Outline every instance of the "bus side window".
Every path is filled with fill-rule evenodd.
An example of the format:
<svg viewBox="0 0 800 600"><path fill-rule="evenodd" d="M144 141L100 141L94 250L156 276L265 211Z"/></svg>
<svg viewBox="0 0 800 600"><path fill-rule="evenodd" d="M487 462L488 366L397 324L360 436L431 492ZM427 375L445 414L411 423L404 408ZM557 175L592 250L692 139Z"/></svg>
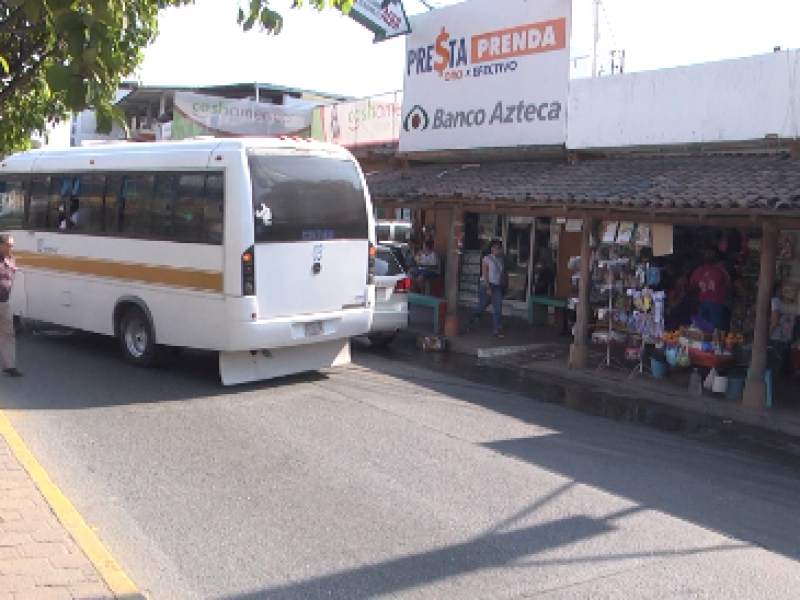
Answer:
<svg viewBox="0 0 800 600"><path fill-rule="evenodd" d="M224 209L224 177L222 173L217 174L210 174L206 176L206 186L204 202L204 216L203 220L204 236L204 241L213 244L221 244L223 239Z"/></svg>
<svg viewBox="0 0 800 600"><path fill-rule="evenodd" d="M0 230L21 229L23 224L25 197L25 191L22 178L10 177L0 181Z"/></svg>
<svg viewBox="0 0 800 600"><path fill-rule="evenodd" d="M51 176L48 197L48 202L46 210L46 229L58 231L66 228L67 208L71 190L72 180L71 176Z"/></svg>
<svg viewBox="0 0 800 600"><path fill-rule="evenodd" d="M119 209L119 229L124 237L146 239L151 237L151 216L154 181L154 176L145 174L124 175Z"/></svg>
<svg viewBox="0 0 800 600"><path fill-rule="evenodd" d="M28 210L26 228L36 230L47 230L47 216L49 201L50 178L46 176L36 176L31 180L30 199Z"/></svg>
<svg viewBox="0 0 800 600"><path fill-rule="evenodd" d="M101 231L108 234L113 234L119 231L117 220L119 210L118 201L123 202L119 199L122 182L122 177L119 175L107 175L102 208L102 219Z"/></svg>
<svg viewBox="0 0 800 600"><path fill-rule="evenodd" d="M205 241L203 237L204 203L204 197L205 175L196 173L181 174L178 190L178 199L174 212L174 219L175 239L179 241L201 243Z"/></svg>
<svg viewBox="0 0 800 600"><path fill-rule="evenodd" d="M172 240L174 237L174 232L173 211L176 199L177 193L176 187L177 183L177 178L174 174L168 173L159 173L155 179L155 186L152 205L152 223L150 235L151 239L166 240Z"/></svg>
<svg viewBox="0 0 800 600"><path fill-rule="evenodd" d="M68 227L78 232L87 233L98 233L103 230L102 225L103 196L105 185L105 176L92 174L80 176L80 186L71 201Z"/></svg>

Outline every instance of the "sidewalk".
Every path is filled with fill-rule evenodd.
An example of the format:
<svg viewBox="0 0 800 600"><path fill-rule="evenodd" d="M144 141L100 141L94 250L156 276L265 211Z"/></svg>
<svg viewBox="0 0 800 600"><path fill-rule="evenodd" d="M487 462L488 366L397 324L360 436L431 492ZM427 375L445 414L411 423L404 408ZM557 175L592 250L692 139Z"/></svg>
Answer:
<svg viewBox="0 0 800 600"><path fill-rule="evenodd" d="M119 570L124 586L123 593L113 594L99 570L119 571L116 565L66 499L59 500L60 493L22 443L5 416L0 411L0 600L111 600L115 598L142 599ZM94 555L94 561L104 561L100 568L87 557L86 551Z"/></svg>
<svg viewBox="0 0 800 600"><path fill-rule="evenodd" d="M470 334L463 331L460 336L447 339L450 352L476 357L482 366L494 366L529 372L546 383L570 386L581 394L592 394L633 402L640 406L700 420L711 420L729 427L757 428L760 432L785 438L800 450L800 377L784 379L776 387L774 408L757 411L745 409L739 400L728 400L723 396L706 392L700 397L688 395L688 371L672 375L665 379L656 379L647 371L631 376L635 363L625 362L619 348L616 356L621 367L610 369L570 369L567 363L571 336L562 336L559 326L529 325L524 319L504 318L505 337L499 339L491 334L491 314L486 313ZM432 334L432 313L412 305L410 326L404 335ZM605 356L605 346L592 346L591 365L599 365ZM460 323L466 323L468 311L460 311Z"/></svg>

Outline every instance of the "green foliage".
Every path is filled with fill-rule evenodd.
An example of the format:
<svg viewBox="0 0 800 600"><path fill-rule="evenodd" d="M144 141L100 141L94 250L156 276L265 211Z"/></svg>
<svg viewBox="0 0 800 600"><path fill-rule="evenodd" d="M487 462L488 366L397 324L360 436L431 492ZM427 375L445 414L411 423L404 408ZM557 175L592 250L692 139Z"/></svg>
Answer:
<svg viewBox="0 0 800 600"><path fill-rule="evenodd" d="M27 147L32 134L45 133L48 123L57 123L71 113L93 106L96 112L99 132L108 132L115 121L123 124L122 114L111 103L122 78L132 74L142 61L142 50L156 38L159 9L190 4L194 0L0 0L0 153ZM277 34L283 29L283 17L269 7L270 0L243 0L237 19L245 32L257 25L262 32ZM318 10L335 9L348 12L354 0L294 0L293 8L300 8L307 4Z"/></svg>

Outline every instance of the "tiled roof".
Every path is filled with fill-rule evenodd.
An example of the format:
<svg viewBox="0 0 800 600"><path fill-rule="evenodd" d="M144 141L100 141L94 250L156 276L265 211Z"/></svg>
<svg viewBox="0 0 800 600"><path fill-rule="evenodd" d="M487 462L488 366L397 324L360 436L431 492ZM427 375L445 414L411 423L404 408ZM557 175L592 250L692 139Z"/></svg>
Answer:
<svg viewBox="0 0 800 600"><path fill-rule="evenodd" d="M587 160L575 165L543 162L487 163L480 165L442 164L368 174L367 179L372 196L379 200L415 201L459 198L492 201L511 201L537 205L607 206L611 208L663 208L676 210L707 209L800 209L800 160L783 155L703 155L679 157L627 158Z"/></svg>

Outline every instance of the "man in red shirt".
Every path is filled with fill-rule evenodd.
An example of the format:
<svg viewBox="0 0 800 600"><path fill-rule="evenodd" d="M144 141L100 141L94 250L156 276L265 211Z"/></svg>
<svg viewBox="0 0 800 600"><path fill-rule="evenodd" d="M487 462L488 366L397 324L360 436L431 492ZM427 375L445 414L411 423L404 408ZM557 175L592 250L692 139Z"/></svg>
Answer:
<svg viewBox="0 0 800 600"><path fill-rule="evenodd" d="M705 253L705 264L695 270L690 281L690 287L699 289L700 313L701 317L712 324L718 330L727 330L725 305L728 288L730 284L729 274L717 264L716 252L710 250Z"/></svg>

